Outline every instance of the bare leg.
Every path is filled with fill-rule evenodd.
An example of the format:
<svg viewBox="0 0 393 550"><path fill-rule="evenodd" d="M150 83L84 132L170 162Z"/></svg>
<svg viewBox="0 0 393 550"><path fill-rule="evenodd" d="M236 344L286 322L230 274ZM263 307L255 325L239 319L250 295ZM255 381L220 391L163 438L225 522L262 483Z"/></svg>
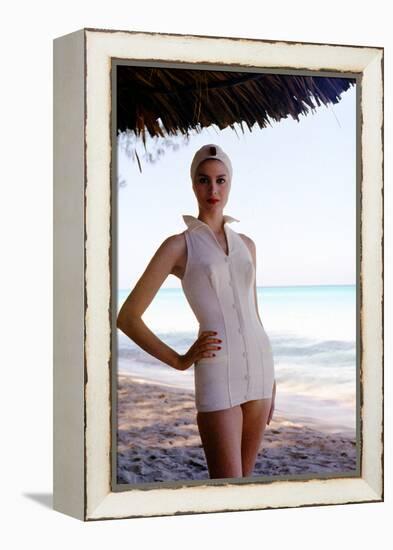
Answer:
<svg viewBox="0 0 393 550"><path fill-rule="evenodd" d="M242 477L242 464L241 449L242 427L242 411L240 405L234 407L222 410L209 412L197 412L197 423L203 446L207 462L210 478L223 478Z"/></svg>
<svg viewBox="0 0 393 550"><path fill-rule="evenodd" d="M248 401L241 404L243 415L243 424L241 450L242 460L242 469L244 477L251 476L254 468L257 455L261 445L271 404L271 398Z"/></svg>

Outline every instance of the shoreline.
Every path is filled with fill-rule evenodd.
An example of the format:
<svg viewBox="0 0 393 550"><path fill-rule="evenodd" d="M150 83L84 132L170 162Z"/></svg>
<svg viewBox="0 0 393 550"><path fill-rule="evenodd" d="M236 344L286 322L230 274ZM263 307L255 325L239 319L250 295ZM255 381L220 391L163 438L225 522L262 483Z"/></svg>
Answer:
<svg viewBox="0 0 393 550"><path fill-rule="evenodd" d="M343 435L349 437L356 437L356 433L355 430L346 425L323 421L319 417L318 419L306 414L302 415L298 413L291 415L286 411L281 410L277 405L277 397L276 399L276 405L272 421L278 419L287 425L291 424L292 425L308 426L322 432L331 434L333 433ZM119 370L119 377L129 377L137 384L143 384L157 386L161 386L170 390L180 393L184 392L191 396L192 400L194 400L194 389L190 389L186 387L179 387L177 384L160 380L145 377L138 374Z"/></svg>
<svg viewBox="0 0 393 550"><path fill-rule="evenodd" d="M119 373L118 380L117 409L118 416L117 429L117 482L127 484L160 481L205 480L209 478L205 457L196 422L196 412L193 390L180 389L169 384L160 383L127 373ZM292 418L275 411L271 423L266 428L254 469L253 475L318 474L356 474L356 434L340 427L332 433L332 426L323 426L309 418L297 417Z"/></svg>

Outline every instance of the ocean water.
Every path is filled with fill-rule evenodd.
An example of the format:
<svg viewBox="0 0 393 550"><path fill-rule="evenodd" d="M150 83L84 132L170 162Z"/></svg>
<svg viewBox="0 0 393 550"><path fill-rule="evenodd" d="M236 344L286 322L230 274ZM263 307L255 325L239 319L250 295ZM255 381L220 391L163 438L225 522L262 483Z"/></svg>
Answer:
<svg viewBox="0 0 393 550"><path fill-rule="evenodd" d="M270 339L273 351L277 384L276 411L294 419L302 418L332 429L355 430L356 424L356 285L323 285L317 286L257 287L259 312L264 328ZM198 323L186 300L181 288L160 290L143 316L144 322L160 339L180 353L185 353L197 337ZM155 381L193 390L194 384L193 367L183 372L179 372L149 355L119 330L117 330L118 372L130 373ZM122 289L118 294L118 310L130 291Z"/></svg>

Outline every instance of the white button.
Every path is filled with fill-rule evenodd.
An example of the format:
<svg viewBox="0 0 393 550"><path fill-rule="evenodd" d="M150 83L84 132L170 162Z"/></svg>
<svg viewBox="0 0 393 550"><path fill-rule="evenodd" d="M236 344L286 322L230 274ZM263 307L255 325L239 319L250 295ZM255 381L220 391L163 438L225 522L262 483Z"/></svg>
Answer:
<svg viewBox="0 0 393 550"><path fill-rule="evenodd" d="M238 328L238 332L241 333L242 332L241 328Z"/></svg>
<svg viewBox="0 0 393 550"><path fill-rule="evenodd" d="M226 256L225 261L226 262L228 262L228 258Z"/></svg>
<svg viewBox="0 0 393 550"><path fill-rule="evenodd" d="M248 379L248 375L246 374L244 375L244 379L248 380L246 379Z"/></svg>
<svg viewBox="0 0 393 550"><path fill-rule="evenodd" d="M247 353L245 352L243 352L243 356L246 357L247 355Z"/></svg>
<svg viewBox="0 0 393 550"><path fill-rule="evenodd" d="M247 395L244 395L244 399L247 399Z"/></svg>
<svg viewBox="0 0 393 550"><path fill-rule="evenodd" d="M233 308L236 308L236 304L232 304Z"/></svg>
<svg viewBox="0 0 393 550"><path fill-rule="evenodd" d="M229 286L232 286L232 284L230 280L229 282Z"/></svg>

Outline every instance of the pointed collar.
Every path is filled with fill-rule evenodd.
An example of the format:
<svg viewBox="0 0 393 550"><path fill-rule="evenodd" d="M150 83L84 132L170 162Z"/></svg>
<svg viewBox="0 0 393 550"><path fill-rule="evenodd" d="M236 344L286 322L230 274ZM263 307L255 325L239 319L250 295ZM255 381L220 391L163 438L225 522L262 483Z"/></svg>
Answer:
<svg viewBox="0 0 393 550"><path fill-rule="evenodd" d="M191 215L182 215L183 219L187 226L190 228L201 226L206 226L207 224L206 223ZM224 220L224 224L229 223L235 222L239 222L240 220L228 215L224 215L223 218Z"/></svg>

